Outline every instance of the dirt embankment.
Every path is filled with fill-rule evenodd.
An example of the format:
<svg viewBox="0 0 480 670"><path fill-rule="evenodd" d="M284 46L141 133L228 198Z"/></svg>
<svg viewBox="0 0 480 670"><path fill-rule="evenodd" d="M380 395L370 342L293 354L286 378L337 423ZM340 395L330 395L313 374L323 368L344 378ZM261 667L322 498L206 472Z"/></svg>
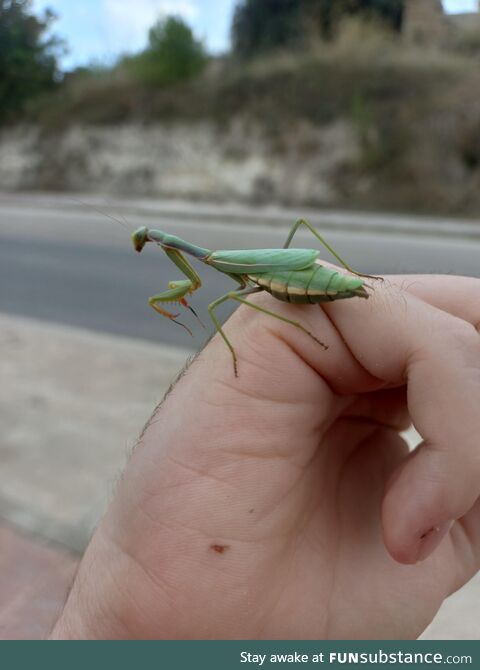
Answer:
<svg viewBox="0 0 480 670"><path fill-rule="evenodd" d="M22 125L0 130L0 190L60 190L220 200L234 200L253 203L271 202L290 205L328 206L476 215L480 214L480 107L478 96L480 77L475 61L458 55L411 51L383 42L362 42L362 49L346 45L298 56L284 56L235 69L220 65L200 79L170 89L142 90L112 73L71 82L28 116Z"/></svg>
<svg viewBox="0 0 480 670"><path fill-rule="evenodd" d="M76 125L56 133L45 135L35 126L20 127L0 135L0 185L3 190L55 190L103 192L107 193L260 202L272 200L293 204L333 204L341 197L337 185L341 171L358 160L359 147L353 128L344 122L335 122L319 128L307 123L299 123L280 150L259 125L237 121L224 129L204 121L196 124L177 123L144 125L129 123L113 126Z"/></svg>

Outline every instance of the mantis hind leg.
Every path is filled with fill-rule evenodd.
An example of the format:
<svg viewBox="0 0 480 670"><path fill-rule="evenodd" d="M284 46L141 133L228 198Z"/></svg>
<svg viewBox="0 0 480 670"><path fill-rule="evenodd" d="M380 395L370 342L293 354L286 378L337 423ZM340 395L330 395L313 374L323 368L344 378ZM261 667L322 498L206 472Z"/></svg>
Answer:
<svg viewBox="0 0 480 670"><path fill-rule="evenodd" d="M262 291L261 287L251 287L244 289L230 292L215 301L208 306L208 310L211 318L217 330L227 345L232 355L234 368L235 377L238 377L238 370L236 353L232 345L225 334L213 311L221 304L229 299L235 300L252 308L260 312L284 322L296 327L311 337L312 339L326 350L328 347L300 323L296 321L287 318L277 313L261 307L244 299L244 297Z"/></svg>
<svg viewBox="0 0 480 670"><path fill-rule="evenodd" d="M336 259L348 271L358 276L373 279L383 279L380 277L366 274L358 272L351 268L333 249L310 223L303 219L299 219L293 226L283 247L287 249L290 245L295 234L300 226L303 225L307 227L310 231L320 242Z"/></svg>

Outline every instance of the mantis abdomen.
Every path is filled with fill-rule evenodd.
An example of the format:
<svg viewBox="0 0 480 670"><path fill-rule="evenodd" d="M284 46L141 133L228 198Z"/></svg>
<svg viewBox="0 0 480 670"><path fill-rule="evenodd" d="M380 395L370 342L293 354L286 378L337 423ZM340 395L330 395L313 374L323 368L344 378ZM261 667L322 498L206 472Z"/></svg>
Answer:
<svg viewBox="0 0 480 670"><path fill-rule="evenodd" d="M280 271L274 271L263 273L247 274L248 279L281 301L297 304L313 304L354 297L369 298L363 285L363 281L356 277L347 276L320 264L314 263L309 268L302 270Z"/></svg>

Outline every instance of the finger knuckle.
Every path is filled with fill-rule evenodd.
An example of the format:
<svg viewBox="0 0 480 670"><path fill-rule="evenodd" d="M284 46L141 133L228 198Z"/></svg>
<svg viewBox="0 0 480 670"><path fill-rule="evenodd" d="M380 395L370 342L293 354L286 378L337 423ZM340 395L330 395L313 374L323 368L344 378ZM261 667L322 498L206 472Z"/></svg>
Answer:
<svg viewBox="0 0 480 670"><path fill-rule="evenodd" d="M480 340L479 333L474 325L465 321L458 319L452 321L449 327L449 334L451 339L461 348L467 350L478 350L480 355Z"/></svg>

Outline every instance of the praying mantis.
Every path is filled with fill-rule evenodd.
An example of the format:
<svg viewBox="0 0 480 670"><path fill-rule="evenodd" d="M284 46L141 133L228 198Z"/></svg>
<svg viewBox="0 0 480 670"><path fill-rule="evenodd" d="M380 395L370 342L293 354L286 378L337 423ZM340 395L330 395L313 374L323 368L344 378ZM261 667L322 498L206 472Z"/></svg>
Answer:
<svg viewBox="0 0 480 670"><path fill-rule="evenodd" d="M195 245L173 235L143 226L137 229L132 235L133 246L137 252L141 252L147 242L157 243L186 278L169 282L168 289L148 299L150 306L159 313L188 330L186 326L177 320L178 315L168 311L160 305L176 302L196 313L185 298L201 287L201 278L183 254L187 254L226 275L239 284L239 289L230 291L212 302L208 307L210 318L232 355L234 374L238 377L238 363L235 350L224 331L215 313L216 308L229 299L237 301L265 314L292 325L307 334L324 349L329 348L299 322L250 302L245 298L255 293L266 291L280 301L297 304L313 304L356 297L367 299L369 297L362 277L376 278L353 271L329 245L310 223L300 218L292 227L283 248L278 249L230 250L213 251ZM295 249L289 247L297 230L303 224L320 242L354 277L342 274L336 270L322 265L318 258L321 252L310 249Z"/></svg>

